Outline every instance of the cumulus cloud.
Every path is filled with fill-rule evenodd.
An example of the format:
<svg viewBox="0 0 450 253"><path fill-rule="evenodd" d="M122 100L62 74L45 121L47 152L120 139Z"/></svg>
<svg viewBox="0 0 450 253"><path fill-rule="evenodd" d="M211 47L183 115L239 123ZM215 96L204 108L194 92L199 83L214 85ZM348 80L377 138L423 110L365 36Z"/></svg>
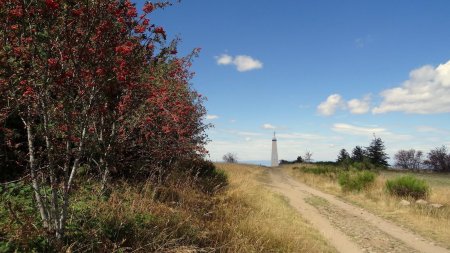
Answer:
<svg viewBox="0 0 450 253"><path fill-rule="evenodd" d="M329 116L335 113L336 109L341 108L343 108L345 104L344 105L344 101L342 98L339 94L333 94L329 96L326 101L325 101L320 104L319 105L317 109L320 114L325 116Z"/></svg>
<svg viewBox="0 0 450 253"><path fill-rule="evenodd" d="M220 117L218 115L214 115L208 114L207 116L206 114L206 119L208 120L212 120L217 119Z"/></svg>
<svg viewBox="0 0 450 253"><path fill-rule="evenodd" d="M251 57L252 56L242 55L238 55L234 57L226 54L222 54L221 56L215 58L218 65L234 65L239 72L244 72L257 69L261 69L263 67L263 63L260 61Z"/></svg>
<svg viewBox="0 0 450 253"><path fill-rule="evenodd" d="M398 111L409 113L424 114L443 113L450 112L450 61L449 61L434 68L434 66L426 65L410 72L410 78L404 82L398 87L382 91L380 95L383 97L382 103L371 111L376 114Z"/></svg>
<svg viewBox="0 0 450 253"><path fill-rule="evenodd" d="M276 129L276 126L272 125L268 123L264 124L262 126L263 129L268 129L272 130Z"/></svg>
<svg viewBox="0 0 450 253"><path fill-rule="evenodd" d="M361 99L353 99L348 101L347 103L347 107L353 115L354 114L362 114L367 113L370 109L370 96L368 95Z"/></svg>
<svg viewBox="0 0 450 253"><path fill-rule="evenodd" d="M220 55L222 56L217 57L217 64L220 65L228 65L232 63L233 59L233 57L229 55L225 54Z"/></svg>
<svg viewBox="0 0 450 253"><path fill-rule="evenodd" d="M328 96L327 100L321 103L317 108L319 114L326 116L331 116L339 109L345 110L345 109L349 110L351 114L362 114L366 113L370 111L371 98L370 94L365 96L361 99L352 99L348 101L342 98L342 96L338 94L333 94Z"/></svg>

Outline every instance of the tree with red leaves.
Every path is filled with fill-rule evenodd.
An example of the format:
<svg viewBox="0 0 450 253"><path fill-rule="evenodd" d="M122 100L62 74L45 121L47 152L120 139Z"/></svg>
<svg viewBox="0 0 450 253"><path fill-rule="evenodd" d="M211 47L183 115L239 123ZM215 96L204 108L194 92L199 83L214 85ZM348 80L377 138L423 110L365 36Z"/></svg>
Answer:
<svg viewBox="0 0 450 253"><path fill-rule="evenodd" d="M167 3L145 3L141 16L130 1L98 0L88 1L32 0L0 0L0 123L15 115L21 119L26 138L28 167L37 207L39 211L43 226L60 238L64 235L71 191L80 166L96 167L99 171L104 185L111 171L134 170L145 171L147 176L157 175L161 179L167 166L177 159L204 155L206 138L204 131L208 126L201 121L206 112L202 104L203 99L189 85L192 74L189 70L192 58L199 50L186 57L176 57L176 41L165 45L166 31L161 27L150 24L148 17L155 9L166 7Z"/></svg>

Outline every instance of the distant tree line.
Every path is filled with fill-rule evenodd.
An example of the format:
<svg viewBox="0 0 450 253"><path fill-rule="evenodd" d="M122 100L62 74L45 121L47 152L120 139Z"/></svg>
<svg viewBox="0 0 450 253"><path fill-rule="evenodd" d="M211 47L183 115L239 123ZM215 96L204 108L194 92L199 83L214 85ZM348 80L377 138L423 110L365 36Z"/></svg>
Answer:
<svg viewBox="0 0 450 253"><path fill-rule="evenodd" d="M296 160L291 161L283 160L284 159L280 160L280 165L285 164L289 164L302 163L304 162L304 158L303 160L302 156L298 156Z"/></svg>
<svg viewBox="0 0 450 253"><path fill-rule="evenodd" d="M385 151L385 147L384 143L381 138L375 136L368 147L355 146L350 155L346 149L341 149L339 153L337 158L336 163L345 167L348 167L353 164L357 164L359 168L366 169L385 167L389 166L388 161L389 158Z"/></svg>
<svg viewBox="0 0 450 253"><path fill-rule="evenodd" d="M450 172L450 154L446 146L442 146L434 149L427 153L426 159L425 159L422 151L413 149L407 150L400 150L396 153L394 157L395 161L395 166L398 168L412 170L428 169L440 172Z"/></svg>
<svg viewBox="0 0 450 253"><path fill-rule="evenodd" d="M426 154L426 158L422 151L413 149L405 150L399 150L394 156L394 166L401 169L416 170L426 169L441 172L450 172L450 153L445 145L432 150ZM388 161L389 158L385 152L385 146L383 141L379 138L375 137L371 142L369 146L364 148L360 146L356 146L349 155L346 149L341 149L337 158L336 163L345 167L357 164L359 168L380 168L389 166Z"/></svg>

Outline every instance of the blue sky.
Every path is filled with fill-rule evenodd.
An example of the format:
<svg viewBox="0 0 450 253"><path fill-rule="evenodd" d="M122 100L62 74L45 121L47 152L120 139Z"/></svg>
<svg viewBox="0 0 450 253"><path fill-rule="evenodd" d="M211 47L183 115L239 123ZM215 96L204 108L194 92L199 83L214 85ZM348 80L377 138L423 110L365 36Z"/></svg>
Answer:
<svg viewBox="0 0 450 253"><path fill-rule="evenodd" d="M308 1L237 1L185 0L163 11L158 11L151 21L165 27L171 37L178 35L182 38L179 52L184 54L196 47L202 48L202 53L192 66L197 75L192 81L193 87L207 97L208 121L216 126L208 131L211 141L208 145L211 160L219 161L226 152L236 153L240 161L270 160L272 131L277 131L279 159L293 159L309 150L315 160L335 160L340 148L352 149L356 145L367 146L375 134L383 139L391 158L397 150L413 148L426 151L441 145L450 146L450 17L450 1L443 0L351 1L314 0Z"/></svg>

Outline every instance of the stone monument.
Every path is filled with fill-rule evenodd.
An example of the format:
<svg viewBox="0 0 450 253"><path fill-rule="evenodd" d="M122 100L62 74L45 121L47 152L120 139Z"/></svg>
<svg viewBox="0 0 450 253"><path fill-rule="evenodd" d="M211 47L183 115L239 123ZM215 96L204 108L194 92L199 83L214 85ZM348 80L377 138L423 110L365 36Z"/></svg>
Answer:
<svg viewBox="0 0 450 253"><path fill-rule="evenodd" d="M274 167L278 166L279 165L278 160L277 144L277 140L274 131L274 135L272 141L272 147L271 162L271 166Z"/></svg>

